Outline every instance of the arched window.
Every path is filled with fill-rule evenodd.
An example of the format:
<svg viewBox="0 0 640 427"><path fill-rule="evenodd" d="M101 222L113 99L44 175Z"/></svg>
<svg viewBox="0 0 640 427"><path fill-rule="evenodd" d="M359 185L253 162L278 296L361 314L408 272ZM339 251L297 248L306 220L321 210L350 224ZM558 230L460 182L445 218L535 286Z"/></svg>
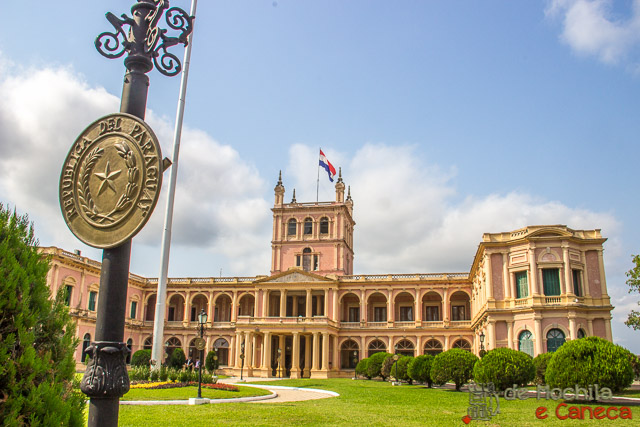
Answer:
<svg viewBox="0 0 640 427"><path fill-rule="evenodd" d="M453 343L452 348L457 348L468 351L471 351L471 347L470 343L466 340L462 339L459 339Z"/></svg>
<svg viewBox="0 0 640 427"><path fill-rule="evenodd" d="M327 217L324 217L320 219L320 234L328 234L329 232L329 221Z"/></svg>
<svg viewBox="0 0 640 427"><path fill-rule="evenodd" d="M296 234L297 225L297 221L295 218L291 218L288 222L287 233L288 236L295 236Z"/></svg>
<svg viewBox="0 0 640 427"><path fill-rule="evenodd" d="M91 341L91 337L89 333L86 333L83 338L82 347L82 353L81 358L82 356L82 362L84 362L86 358L86 351Z"/></svg>
<svg viewBox="0 0 640 427"><path fill-rule="evenodd" d="M404 339L403 339L396 344L394 349L397 354L410 356L414 357L414 346L412 342L408 340Z"/></svg>
<svg viewBox="0 0 640 427"><path fill-rule="evenodd" d="M555 328L548 331L546 336L547 340L547 352L555 352L565 341L565 334L559 329Z"/></svg>
<svg viewBox="0 0 640 427"><path fill-rule="evenodd" d="M425 355L429 354L434 356L442 352L443 350L442 344L437 340L435 339L429 339L425 344L424 349L424 353Z"/></svg>
<svg viewBox="0 0 640 427"><path fill-rule="evenodd" d="M386 350L386 345L380 340L374 340L369 344L368 351L368 357L370 357L374 354L380 352L385 352Z"/></svg>
<svg viewBox="0 0 640 427"><path fill-rule="evenodd" d="M166 342L166 348L167 358L170 358L174 350L182 347L181 341L178 338L174 337L170 337Z"/></svg>
<svg viewBox="0 0 640 427"><path fill-rule="evenodd" d="M143 349L152 349L153 338L151 337L147 337L144 342L143 345Z"/></svg>
<svg viewBox="0 0 640 427"><path fill-rule="evenodd" d="M586 333L585 333L584 329L580 328L577 333L577 338L580 339L586 337Z"/></svg>
<svg viewBox="0 0 640 427"><path fill-rule="evenodd" d="M126 364L130 364L131 362L132 349L133 341L130 337L127 341L127 344L126 344L129 351L126 358Z"/></svg>
<svg viewBox="0 0 640 427"><path fill-rule="evenodd" d="M307 235L311 235L313 232L313 220L310 218L306 218L304 221L304 234Z"/></svg>
<svg viewBox="0 0 640 427"><path fill-rule="evenodd" d="M518 341L518 350L523 352L533 357L534 353L533 347L532 334L530 331L526 330L519 334Z"/></svg>
<svg viewBox="0 0 640 427"><path fill-rule="evenodd" d="M340 353L341 357L341 369L355 369L356 366L359 360L359 346L355 341L351 340L347 340L342 344Z"/></svg>
<svg viewBox="0 0 640 427"><path fill-rule="evenodd" d="M229 343L223 338L218 338L214 343L214 349L218 357L218 364L221 366L228 366L229 354L228 356L229 350Z"/></svg>

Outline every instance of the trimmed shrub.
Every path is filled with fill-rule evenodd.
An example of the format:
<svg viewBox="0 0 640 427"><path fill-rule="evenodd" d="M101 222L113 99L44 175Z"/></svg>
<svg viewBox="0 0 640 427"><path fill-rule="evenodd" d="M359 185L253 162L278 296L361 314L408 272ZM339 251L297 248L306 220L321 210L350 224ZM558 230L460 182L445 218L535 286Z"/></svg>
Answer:
<svg viewBox="0 0 640 427"><path fill-rule="evenodd" d="M368 378L382 377L383 380L385 380L386 376L382 376L381 371L382 365L387 356L391 354L384 352L380 352L372 355L369 359L369 363L367 367Z"/></svg>
<svg viewBox="0 0 640 427"><path fill-rule="evenodd" d="M546 384L545 379L545 375L548 364L552 357L553 357L554 353L541 353L533 359L533 361L535 372L535 376L534 383L540 385Z"/></svg>
<svg viewBox="0 0 640 427"><path fill-rule="evenodd" d="M132 356L131 361L131 366L144 366L149 367L150 363L151 355L151 349L147 349L145 350L139 350L135 352Z"/></svg>
<svg viewBox="0 0 640 427"><path fill-rule="evenodd" d="M414 360L414 356L405 355L401 355L396 364L398 365L392 369L393 376L397 376L398 381L407 381L410 385L412 381L408 374L408 365ZM396 367L397 367L397 373L396 372Z"/></svg>
<svg viewBox="0 0 640 427"><path fill-rule="evenodd" d="M184 351L180 348L175 348L172 353L169 359L168 366L177 369L182 369L186 362L186 359Z"/></svg>
<svg viewBox="0 0 640 427"><path fill-rule="evenodd" d="M383 360L380 372L381 372L381 376L383 379L388 378L395 377L395 374L392 372L395 361L393 355L389 354L389 356L388 354L384 360Z"/></svg>
<svg viewBox="0 0 640 427"><path fill-rule="evenodd" d="M442 385L449 381L455 382L456 391L460 391L461 386L469 381L473 376L473 367L478 360L478 357L471 353L461 349L455 348L446 351L435 356L431 370L431 377L434 383L438 385Z"/></svg>
<svg viewBox="0 0 640 427"><path fill-rule="evenodd" d="M39 243L27 216L20 216L0 204L0 421L5 425L32 425L83 426L84 422L85 397L76 390L74 353L79 342L75 336L76 326L65 303L65 286L53 300L47 282L50 261L38 252Z"/></svg>
<svg viewBox="0 0 640 427"><path fill-rule="evenodd" d="M182 370L184 371L180 371L179 374L178 378L180 382L189 382L191 378L190 372L187 370Z"/></svg>
<svg viewBox="0 0 640 427"><path fill-rule="evenodd" d="M633 369L627 355L629 351L620 346L598 337L593 336L577 340L568 341L557 350L548 364L545 376L546 382L550 387L561 388L580 386L585 388L591 385L597 384L601 387L608 387L615 393L627 388L633 382L634 374Z"/></svg>
<svg viewBox="0 0 640 427"><path fill-rule="evenodd" d="M169 380L173 382L177 381L177 380L179 376L179 371L173 368L169 370Z"/></svg>
<svg viewBox="0 0 640 427"><path fill-rule="evenodd" d="M206 357L205 362L205 366L206 370L213 374L218 367L219 367L219 363L216 356L217 354L215 350L211 350L213 351L209 351Z"/></svg>
<svg viewBox="0 0 640 427"><path fill-rule="evenodd" d="M427 384L428 387L431 387L433 382L431 378L431 367L435 356L429 355L420 355L409 362L407 369L408 376L413 380Z"/></svg>
<svg viewBox="0 0 640 427"><path fill-rule="evenodd" d="M627 356L628 356L630 362L633 370L634 372L634 379L639 381L640 377L640 359L634 354L630 352L629 352Z"/></svg>
<svg viewBox="0 0 640 427"><path fill-rule="evenodd" d="M489 352L475 364L473 371L474 380L479 383L488 383L492 382L497 390L502 391L514 385L525 386L535 378L535 370L531 356L523 352L507 348L495 348Z"/></svg>
<svg viewBox="0 0 640 427"><path fill-rule="evenodd" d="M370 358L365 358L361 360L360 360L357 365L355 369L356 378L359 375L366 377L367 379L371 379L367 372Z"/></svg>

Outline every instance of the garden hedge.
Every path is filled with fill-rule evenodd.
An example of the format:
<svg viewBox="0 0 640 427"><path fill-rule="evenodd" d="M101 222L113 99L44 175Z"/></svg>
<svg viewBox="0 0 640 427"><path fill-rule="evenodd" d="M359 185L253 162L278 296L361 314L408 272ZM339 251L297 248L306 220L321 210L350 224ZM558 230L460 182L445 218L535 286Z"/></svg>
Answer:
<svg viewBox="0 0 640 427"><path fill-rule="evenodd" d="M438 385L442 385L449 381L455 382L456 391L460 391L461 386L469 381L473 376L473 367L478 360L478 357L471 353L461 349L455 348L446 351L435 356L431 370L431 377L434 383Z"/></svg>
<svg viewBox="0 0 640 427"><path fill-rule="evenodd" d="M507 348L495 348L489 352L475 364L473 371L474 380L479 383L493 383L497 390L503 391L515 384L519 386L525 386L535 378L535 370L532 358L527 354L523 352Z"/></svg>

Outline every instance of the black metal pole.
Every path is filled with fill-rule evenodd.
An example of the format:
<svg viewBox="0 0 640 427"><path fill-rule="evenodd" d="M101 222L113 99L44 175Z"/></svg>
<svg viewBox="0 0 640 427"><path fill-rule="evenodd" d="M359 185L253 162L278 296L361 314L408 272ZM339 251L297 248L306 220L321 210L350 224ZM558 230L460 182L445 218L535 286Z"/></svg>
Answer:
<svg viewBox="0 0 640 427"><path fill-rule="evenodd" d="M204 350L200 350L200 354L199 373L199 380L198 395L198 399L202 398L201 394L202 374L203 356L204 358ZM202 340L203 336L204 324L201 323L200 328L200 337Z"/></svg>

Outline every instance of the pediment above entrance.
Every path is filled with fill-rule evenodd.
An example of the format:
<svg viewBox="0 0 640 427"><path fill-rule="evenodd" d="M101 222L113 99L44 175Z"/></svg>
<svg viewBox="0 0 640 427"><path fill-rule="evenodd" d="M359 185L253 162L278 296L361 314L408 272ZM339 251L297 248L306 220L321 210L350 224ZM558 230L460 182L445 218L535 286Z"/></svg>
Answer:
<svg viewBox="0 0 640 427"><path fill-rule="evenodd" d="M298 268L292 268L285 272L280 273L273 276L258 280L257 283L290 283L319 282L325 283L328 282L333 282L333 280L327 278L319 275L307 272Z"/></svg>

